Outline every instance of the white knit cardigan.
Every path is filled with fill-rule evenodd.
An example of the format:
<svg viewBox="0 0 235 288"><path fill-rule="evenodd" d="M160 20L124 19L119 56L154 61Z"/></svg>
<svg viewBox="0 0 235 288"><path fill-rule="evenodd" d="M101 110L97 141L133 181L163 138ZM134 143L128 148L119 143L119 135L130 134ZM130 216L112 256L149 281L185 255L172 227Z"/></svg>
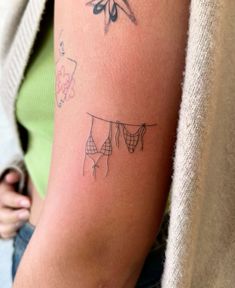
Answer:
<svg viewBox="0 0 235 288"><path fill-rule="evenodd" d="M182 100L179 119L172 181L171 214L164 272L162 283L162 288L233 288L235 281L235 1L229 0L191 0L190 22L186 64ZM15 13L10 13L12 17L21 17L22 10L24 12L14 38L11 38L12 32L5 31L5 54L0 54L0 63L4 63L0 85L0 173L12 166L22 170L23 154L19 144L19 137L15 120L14 104L17 92L32 48L42 15L46 0L2 0L13 8ZM16 31L16 21L10 21L14 27L10 31Z"/></svg>

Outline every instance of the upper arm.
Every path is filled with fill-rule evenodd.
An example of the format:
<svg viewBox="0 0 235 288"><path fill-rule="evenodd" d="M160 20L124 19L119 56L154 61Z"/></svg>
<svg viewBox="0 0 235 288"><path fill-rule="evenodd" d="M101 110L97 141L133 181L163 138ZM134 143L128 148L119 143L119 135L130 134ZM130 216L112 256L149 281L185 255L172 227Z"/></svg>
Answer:
<svg viewBox="0 0 235 288"><path fill-rule="evenodd" d="M108 253L112 253L113 261L120 269L142 262L158 230L170 184L171 168L177 118L180 101L182 73L184 62L189 1L142 1L124 0L86 1L77 1L55 1L55 53L56 73L55 126L52 161L47 197L44 211L31 244L31 254L36 255L36 245L41 243L40 257L50 263L56 255L60 255L64 261L57 261L53 271L61 271L71 279L75 276L69 267L75 267L78 262L91 269L96 269L97 254L101 264L99 269L105 268L110 262ZM119 258L120 250L123 255L122 261Z"/></svg>
<svg viewBox="0 0 235 288"><path fill-rule="evenodd" d="M55 54L57 86L55 120L55 132L50 180L48 189L49 197L47 203L50 210L56 209L55 198L58 205L75 213L67 213L67 223L76 225L85 214L89 219L108 208L111 200L116 203L131 202L139 210L134 221L143 216L154 202L153 213L146 222L151 222L155 210L161 215L170 183L171 163L181 90L182 72L184 63L188 8L188 1L150 1L144 2L127 0L109 1L85 1L56 1L55 12ZM102 146L111 134L111 145L101 154ZM118 206L119 210L113 210L113 214L125 213L126 206ZM136 126L118 125L117 122L134 124ZM145 206L141 199L144 190ZM92 225L89 220L86 226ZM108 156L108 149L112 150ZM142 127L143 122L147 125ZM65 202L69 205L64 207ZM137 206L141 203L142 207Z"/></svg>

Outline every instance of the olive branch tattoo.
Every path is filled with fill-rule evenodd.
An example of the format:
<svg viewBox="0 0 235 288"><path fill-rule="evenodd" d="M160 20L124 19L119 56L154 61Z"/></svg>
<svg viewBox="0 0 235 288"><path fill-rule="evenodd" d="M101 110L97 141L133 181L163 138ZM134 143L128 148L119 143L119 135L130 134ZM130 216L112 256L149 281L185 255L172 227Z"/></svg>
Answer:
<svg viewBox="0 0 235 288"><path fill-rule="evenodd" d="M141 152L144 148L144 136L147 131L147 128L150 127L157 126L157 124L148 124L144 123L140 124L134 124L126 123L118 121L113 121L98 117L94 115L87 112L91 119L91 124L89 134L85 146L85 156L83 164L83 175L85 175L85 163L88 156L92 161L92 173L95 179L96 178L96 174L98 167L100 169L99 162L104 156L106 159L106 172L105 176L107 176L109 171L109 159L112 154L113 150L113 129L116 129L115 136L115 143L117 148L121 147L120 146L120 137L122 136L126 147L129 153L134 153L139 143ZM109 125L109 131L100 149L99 150L93 137L94 121L101 121ZM129 132L130 126L138 127L134 133Z"/></svg>
<svg viewBox="0 0 235 288"><path fill-rule="evenodd" d="M118 18L119 14L120 11L124 12L129 19L135 24L137 24L137 21L135 16L128 2L128 0L91 0L85 4L93 7L93 14L96 15L101 14L99 13L104 13L104 29L105 33L107 33L109 29L110 24L116 22Z"/></svg>

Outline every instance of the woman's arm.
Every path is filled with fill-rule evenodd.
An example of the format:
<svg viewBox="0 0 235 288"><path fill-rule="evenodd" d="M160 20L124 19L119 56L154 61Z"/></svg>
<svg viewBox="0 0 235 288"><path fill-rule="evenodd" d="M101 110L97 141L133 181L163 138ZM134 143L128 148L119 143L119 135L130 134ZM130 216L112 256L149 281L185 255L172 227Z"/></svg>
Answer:
<svg viewBox="0 0 235 288"><path fill-rule="evenodd" d="M84 288L109 287L134 287L146 256L156 236L162 217L171 181L172 165L172 157L181 91L182 73L184 66L189 1L137 1L129 0L89 1L84 1L56 1L55 42L55 56L57 68L57 86L54 142L48 193L45 206L41 219L24 257L15 281L14 288L35 287L80 287Z"/></svg>

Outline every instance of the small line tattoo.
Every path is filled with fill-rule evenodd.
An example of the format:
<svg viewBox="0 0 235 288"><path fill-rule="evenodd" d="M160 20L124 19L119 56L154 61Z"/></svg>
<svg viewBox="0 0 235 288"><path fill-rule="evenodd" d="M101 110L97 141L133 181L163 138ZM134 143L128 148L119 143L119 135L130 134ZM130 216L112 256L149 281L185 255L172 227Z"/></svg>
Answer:
<svg viewBox="0 0 235 288"><path fill-rule="evenodd" d="M61 30L59 37L59 58L56 62L56 101L57 107L61 108L63 104L73 98L74 98L75 94L74 88L75 84L75 80L74 76L76 72L78 64L77 61L71 58L66 56L65 48L64 45L64 41L61 39L62 37L63 30Z"/></svg>
<svg viewBox="0 0 235 288"><path fill-rule="evenodd" d="M99 15L100 13L104 13L104 29L105 33L107 33L109 29L110 23L114 23L118 20L119 14L122 11L129 19L131 21L135 24L137 24L137 21L133 11L132 10L128 0L91 0L86 4L93 7L93 14L95 15Z"/></svg>
<svg viewBox="0 0 235 288"><path fill-rule="evenodd" d="M157 126L157 124L148 124L144 123L140 124L134 124L126 123L119 121L115 121L109 120L99 117L87 112L87 113L91 119L91 124L89 134L85 146L85 155L83 165L83 176L85 176L85 164L88 156L92 162L92 174L96 179L97 169L100 168L99 161L104 157L106 158L106 167L105 178L109 172L109 159L112 154L113 150L113 131L115 128L115 144L118 149L120 146L120 138L122 135L126 148L129 153L134 153L139 143L140 149L142 152L144 148L144 136L147 130L147 128ZM108 135L102 145L100 149L98 149L93 137L94 121L101 121L109 124L109 130ZM137 129L133 134L129 130L131 126L133 127L137 127Z"/></svg>

